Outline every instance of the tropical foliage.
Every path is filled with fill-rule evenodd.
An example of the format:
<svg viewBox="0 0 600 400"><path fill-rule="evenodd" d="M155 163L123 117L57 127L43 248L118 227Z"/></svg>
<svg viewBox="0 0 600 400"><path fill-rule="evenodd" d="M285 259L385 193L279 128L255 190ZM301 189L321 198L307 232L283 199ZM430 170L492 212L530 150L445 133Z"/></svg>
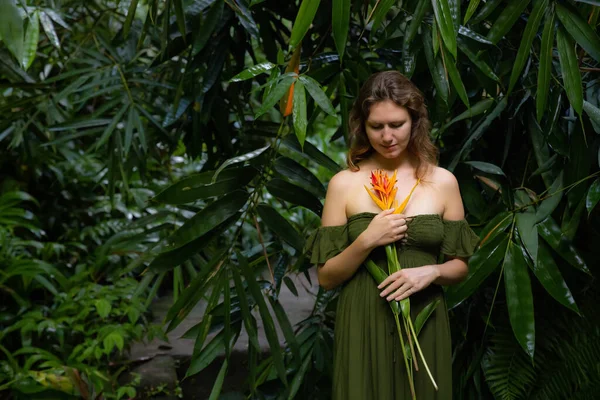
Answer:
<svg viewBox="0 0 600 400"><path fill-rule="evenodd" d="M80 1L2 0L0 4L0 151L3 180L0 213L2 240L0 346L7 359L0 361L0 387L24 394L23 383L41 374L68 375L68 367L82 372L95 392L113 389L85 368L108 372L107 354L142 336L136 321L160 288L171 289L176 299L167 317L167 331L176 328L200 300L207 302L205 317L187 335L197 339L188 375L199 372L224 351L227 358L243 327L249 335L247 392L254 398L328 398L336 291L319 291L312 317L292 327L278 298L282 283L297 291L288 276L312 269L302 254L304 237L319 225L326 180L341 169L348 136L348 112L360 86L372 72L394 68L409 76L426 95L433 126L432 137L441 151L440 165L454 172L459 180L469 222L482 239L465 282L447 290L455 345L455 398L463 399L592 398L597 381L598 332L596 267L600 260L597 204L600 199L600 48L598 3L555 0L301 1L251 0ZM75 321L110 319L117 335L60 336ZM75 287L99 297L74 319L68 307L79 299ZM271 350L266 359L260 354L254 310L258 310ZM93 359L87 364L76 346L95 340ZM218 397L229 366L225 361L215 382L212 399ZM139 280L134 298L121 298L133 278ZM41 346L47 355L31 359L27 349ZM53 343L70 343L59 351Z"/></svg>

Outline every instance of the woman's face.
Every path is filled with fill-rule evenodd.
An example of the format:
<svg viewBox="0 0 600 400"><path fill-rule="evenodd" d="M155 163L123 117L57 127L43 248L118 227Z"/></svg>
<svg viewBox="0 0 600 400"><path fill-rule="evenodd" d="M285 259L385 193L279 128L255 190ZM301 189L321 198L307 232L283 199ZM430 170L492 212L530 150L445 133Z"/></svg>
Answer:
<svg viewBox="0 0 600 400"><path fill-rule="evenodd" d="M399 106L390 100L386 100L372 104L369 115L365 123L365 129L369 141L371 145L379 154L385 158L394 158L399 156L407 149L411 134L412 119L408 111L405 107Z"/></svg>

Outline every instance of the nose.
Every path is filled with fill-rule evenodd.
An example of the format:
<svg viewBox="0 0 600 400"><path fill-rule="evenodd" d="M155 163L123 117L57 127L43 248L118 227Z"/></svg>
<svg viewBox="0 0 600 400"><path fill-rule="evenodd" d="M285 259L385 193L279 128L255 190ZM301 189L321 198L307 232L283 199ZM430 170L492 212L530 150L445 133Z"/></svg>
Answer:
<svg viewBox="0 0 600 400"><path fill-rule="evenodd" d="M386 124L382 130L382 140L386 143L391 143L393 140L392 129L388 126Z"/></svg>

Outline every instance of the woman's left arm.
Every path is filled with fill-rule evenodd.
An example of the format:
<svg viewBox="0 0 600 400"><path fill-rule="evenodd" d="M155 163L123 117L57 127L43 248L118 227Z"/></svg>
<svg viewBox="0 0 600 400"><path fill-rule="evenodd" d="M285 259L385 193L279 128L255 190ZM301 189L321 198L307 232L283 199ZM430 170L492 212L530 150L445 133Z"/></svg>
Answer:
<svg viewBox="0 0 600 400"><path fill-rule="evenodd" d="M430 265L414 268L403 269L387 277L377 288L383 289L380 295L389 301L394 300L399 301L427 287L433 283L445 286L459 283L465 279L468 274L467 262L464 258L454 257L441 264ZM443 220L464 220L464 209L457 180L451 172L441 169L439 180L440 194L446 199L443 215Z"/></svg>

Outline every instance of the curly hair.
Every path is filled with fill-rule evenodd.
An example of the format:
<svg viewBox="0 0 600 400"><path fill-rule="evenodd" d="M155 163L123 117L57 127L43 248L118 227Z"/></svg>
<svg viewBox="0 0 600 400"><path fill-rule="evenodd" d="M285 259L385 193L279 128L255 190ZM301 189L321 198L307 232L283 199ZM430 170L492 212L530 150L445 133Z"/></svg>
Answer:
<svg viewBox="0 0 600 400"><path fill-rule="evenodd" d="M370 76L361 88L350 113L349 125L350 133L350 146L347 156L347 164L350 170L355 171L359 170L358 163L363 160L368 158L374 151L368 139L365 128L365 123L369 116L371 105L381 101L390 100L399 106L406 107L412 119L411 135L407 149L409 153L415 156L417 164L416 176L422 179L427 172L429 166L438 164L438 150L432 142L429 135L431 126L423 94L411 81L399 72L395 71L382 71Z"/></svg>

